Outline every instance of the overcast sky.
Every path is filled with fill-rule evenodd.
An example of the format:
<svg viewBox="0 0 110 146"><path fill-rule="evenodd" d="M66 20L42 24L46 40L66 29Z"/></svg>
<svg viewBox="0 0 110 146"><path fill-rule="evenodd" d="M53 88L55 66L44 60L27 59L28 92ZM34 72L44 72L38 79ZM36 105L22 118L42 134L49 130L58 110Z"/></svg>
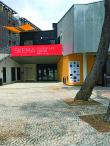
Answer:
<svg viewBox="0 0 110 146"><path fill-rule="evenodd" d="M9 6L14 10L21 16L19 17L24 17L40 28L44 30L53 28L52 27L52 23L57 23L62 17L66 12L73 4L80 3L87 3L96 1L100 1L98 0L0 0Z"/></svg>

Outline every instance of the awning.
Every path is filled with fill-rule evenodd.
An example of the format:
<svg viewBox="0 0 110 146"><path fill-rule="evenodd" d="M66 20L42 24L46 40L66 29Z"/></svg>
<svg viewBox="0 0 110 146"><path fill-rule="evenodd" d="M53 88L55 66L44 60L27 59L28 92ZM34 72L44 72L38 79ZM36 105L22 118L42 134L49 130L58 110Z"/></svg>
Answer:
<svg viewBox="0 0 110 146"><path fill-rule="evenodd" d="M32 57L28 57L21 56L17 57L13 57L12 59L21 64L57 64L59 60L62 56L40 56L34 57L36 56Z"/></svg>
<svg viewBox="0 0 110 146"><path fill-rule="evenodd" d="M27 24L17 27L24 31L29 31L34 29L30 24Z"/></svg>
<svg viewBox="0 0 110 146"><path fill-rule="evenodd" d="M15 27L5 26L6 29L13 32L18 33L22 32Z"/></svg>
<svg viewBox="0 0 110 146"><path fill-rule="evenodd" d="M4 26L5 29L6 27L6 29L15 33L17 33L29 31L34 30L34 27L30 24L24 24L24 25L16 27L8 26Z"/></svg>

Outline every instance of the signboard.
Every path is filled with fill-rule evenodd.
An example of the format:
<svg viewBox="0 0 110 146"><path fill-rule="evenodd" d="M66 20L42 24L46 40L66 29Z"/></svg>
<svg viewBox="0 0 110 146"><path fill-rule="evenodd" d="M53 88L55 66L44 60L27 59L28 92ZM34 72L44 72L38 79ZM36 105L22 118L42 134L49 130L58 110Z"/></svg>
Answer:
<svg viewBox="0 0 110 146"><path fill-rule="evenodd" d="M62 55L62 45L60 44L52 44L50 45L39 45L25 46L12 46L11 49L11 57L20 56L53 56Z"/></svg>
<svg viewBox="0 0 110 146"><path fill-rule="evenodd" d="M71 83L75 83L76 81L76 83L80 82L80 61L70 61L69 64L69 82Z"/></svg>

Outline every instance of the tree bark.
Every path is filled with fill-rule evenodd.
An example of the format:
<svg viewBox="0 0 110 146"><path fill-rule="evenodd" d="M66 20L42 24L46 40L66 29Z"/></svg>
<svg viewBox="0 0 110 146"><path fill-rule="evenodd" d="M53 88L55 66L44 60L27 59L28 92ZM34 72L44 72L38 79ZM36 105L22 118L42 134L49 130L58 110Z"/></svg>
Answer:
<svg viewBox="0 0 110 146"><path fill-rule="evenodd" d="M98 49L96 56L95 62L91 71L87 76L80 90L77 94L75 98L75 100L88 100L90 97L92 93L94 87L96 83L97 82L102 70L105 63L107 59L108 52L110 40L110 0L105 0L105 13L104 22L103 24L101 36Z"/></svg>

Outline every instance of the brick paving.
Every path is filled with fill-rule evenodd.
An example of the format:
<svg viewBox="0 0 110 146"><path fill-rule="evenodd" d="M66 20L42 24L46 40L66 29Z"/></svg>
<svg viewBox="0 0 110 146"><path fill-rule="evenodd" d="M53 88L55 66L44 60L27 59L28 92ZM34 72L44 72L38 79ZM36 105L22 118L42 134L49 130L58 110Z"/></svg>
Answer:
<svg viewBox="0 0 110 146"><path fill-rule="evenodd" d="M107 106L100 105L76 106L70 106L64 103L62 99L73 97L79 89L78 87L72 87L68 88L64 87L61 83L14 83L16 84L6 85L0 87L0 146L110 146L110 133L100 133L88 124L80 119L79 116L92 114L99 113L105 113L107 109ZM102 99L106 102L108 100L101 98L96 98L95 94L91 96L103 103Z"/></svg>

